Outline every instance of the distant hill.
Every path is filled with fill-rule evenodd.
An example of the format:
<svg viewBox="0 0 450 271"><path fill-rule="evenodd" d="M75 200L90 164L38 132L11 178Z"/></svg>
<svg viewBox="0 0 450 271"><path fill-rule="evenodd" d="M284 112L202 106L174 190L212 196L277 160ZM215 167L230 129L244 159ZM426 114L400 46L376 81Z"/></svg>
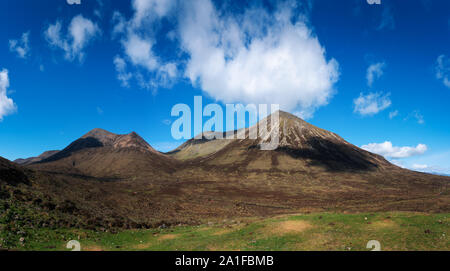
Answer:
<svg viewBox="0 0 450 271"><path fill-rule="evenodd" d="M447 176L450 177L450 174L443 173L437 172L425 172L427 173L435 175L443 176Z"/></svg>
<svg viewBox="0 0 450 271"><path fill-rule="evenodd" d="M53 150L55 151L47 151L36 157L34 157L23 159L16 159L14 162L21 165L28 165L30 164L39 162L59 152L58 150Z"/></svg>

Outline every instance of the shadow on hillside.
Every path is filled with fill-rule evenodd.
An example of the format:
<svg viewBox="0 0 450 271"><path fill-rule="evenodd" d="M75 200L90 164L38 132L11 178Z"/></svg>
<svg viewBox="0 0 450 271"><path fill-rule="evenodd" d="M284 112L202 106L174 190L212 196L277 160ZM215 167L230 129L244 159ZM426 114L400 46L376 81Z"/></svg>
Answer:
<svg viewBox="0 0 450 271"><path fill-rule="evenodd" d="M86 138L81 138L77 140L72 143L67 147L61 151L41 161L37 162L37 164L55 161L68 157L73 153L80 150L84 149L91 148L103 147L103 144L98 140L92 137L88 137Z"/></svg>
<svg viewBox="0 0 450 271"><path fill-rule="evenodd" d="M327 170L336 172L355 171L367 171L377 169L379 166L371 154L352 145L340 144L321 138L312 138L307 141L307 145L311 147L309 148L296 149L287 147L280 147L275 151L285 153L296 159L310 159L310 166L325 166Z"/></svg>

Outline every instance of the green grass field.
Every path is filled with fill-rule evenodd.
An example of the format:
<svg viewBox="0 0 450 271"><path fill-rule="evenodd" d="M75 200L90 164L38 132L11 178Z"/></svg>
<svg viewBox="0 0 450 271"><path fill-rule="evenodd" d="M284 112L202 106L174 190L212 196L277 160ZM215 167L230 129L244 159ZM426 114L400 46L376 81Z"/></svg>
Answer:
<svg viewBox="0 0 450 271"><path fill-rule="evenodd" d="M24 238L23 243L19 240L15 249L22 250L67 250L66 245L69 240L76 240L80 242L82 250L260 250L336 250L367 251L366 245L369 240L376 240L380 242L382 250L450 250L450 214L390 213L343 214L325 213L299 215L289 215L266 219L247 219L239 221L224 221L197 226L181 226L163 229L139 230L127 230L116 233L69 229L61 229L55 230L43 229L35 230Z"/></svg>

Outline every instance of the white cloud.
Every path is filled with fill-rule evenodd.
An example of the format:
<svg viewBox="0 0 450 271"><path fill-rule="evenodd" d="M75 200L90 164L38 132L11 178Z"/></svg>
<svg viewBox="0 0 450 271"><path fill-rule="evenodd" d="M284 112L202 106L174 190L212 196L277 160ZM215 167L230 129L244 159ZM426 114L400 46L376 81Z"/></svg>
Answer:
<svg viewBox="0 0 450 271"><path fill-rule="evenodd" d="M18 57L23 58L27 58L30 52L29 39L30 32L24 32L19 40L9 40L9 50L12 52L16 53Z"/></svg>
<svg viewBox="0 0 450 271"><path fill-rule="evenodd" d="M126 21L124 17L120 12L116 11L115 11L112 16L112 22L114 25L113 29L112 30L112 34L113 38L116 38L118 35L123 34L125 33L128 22Z"/></svg>
<svg viewBox="0 0 450 271"><path fill-rule="evenodd" d="M135 11L133 22L138 28L144 20L152 20L166 16L169 13L176 3L176 1L172 0L133 0L132 5Z"/></svg>
<svg viewBox="0 0 450 271"><path fill-rule="evenodd" d="M327 104L334 92L333 87L339 76L338 62L333 59L327 60L324 49L303 18L294 16L291 7L286 5L277 9L274 14L270 14L266 11L261 9L249 9L241 16L224 15L216 9L211 1L188 1L184 8L184 13L180 16L179 29L182 48L189 56L185 72L185 76L189 78L194 86L198 86L213 98L226 103L236 102L249 103L279 103L281 108L288 111L294 110L310 116L319 107Z"/></svg>
<svg viewBox="0 0 450 271"><path fill-rule="evenodd" d="M318 107L326 105L334 93L333 87L339 76L338 62L332 58L327 60L325 50L302 16L294 16L295 3L281 5L270 13L266 10L255 8L245 10L241 15L229 15L222 10L218 10L210 0L182 1L133 0L132 5L134 12L131 18L127 19L117 11L113 16L114 26L113 37L120 39L123 49L123 54L118 56L128 64L129 71L140 86L155 89L160 86L170 86L174 81L183 76L189 79L193 85L200 88L211 97L221 102L262 103L278 103L284 110L300 112L302 116L311 116ZM159 41L158 36L172 44L175 53L169 56L161 54L156 50ZM162 18L169 20L175 25L172 29L164 29L167 35L158 35ZM176 17L172 11L181 11ZM123 74L118 70L119 78Z"/></svg>
<svg viewBox="0 0 450 271"><path fill-rule="evenodd" d="M392 159L390 162L402 168L420 172L434 174L450 176L450 168L446 167L432 165L421 163L413 163L412 165L403 161Z"/></svg>
<svg viewBox="0 0 450 271"><path fill-rule="evenodd" d="M368 86L372 86L375 79L380 78L383 74L383 70L385 66L385 64L384 62L380 62L378 63L372 64L368 67L366 77Z"/></svg>
<svg viewBox="0 0 450 271"><path fill-rule="evenodd" d="M154 55L152 51L153 41L149 39L144 39L133 33L129 35L128 39L123 42L124 47L126 55L128 56L130 60L134 65L138 65L143 67L149 70L155 70L159 64L157 59Z"/></svg>
<svg viewBox="0 0 450 271"><path fill-rule="evenodd" d="M388 161L395 165L402 168L406 168L403 162L403 161L398 160L394 159Z"/></svg>
<svg viewBox="0 0 450 271"><path fill-rule="evenodd" d="M446 176L450 176L450 170L447 166L447 168L443 167L426 165L427 164L413 164L411 168L410 169L421 172L426 173L442 175Z"/></svg>
<svg viewBox="0 0 450 271"><path fill-rule="evenodd" d="M450 150L442 150L418 157L407 159L404 161L405 165L404 167L412 170L429 173L435 174L446 175L450 175L450 167L447 161L449 161L450 157Z"/></svg>
<svg viewBox="0 0 450 271"><path fill-rule="evenodd" d="M121 81L123 87L129 87L129 80L131 79L132 75L131 73L127 72L127 65L124 59L118 56L116 56L113 61L114 63L117 74L117 77L119 81Z"/></svg>
<svg viewBox="0 0 450 271"><path fill-rule="evenodd" d="M131 3L135 14L128 21L118 12L113 13L113 21L115 24L113 31L113 37L120 37L121 42L124 52L124 56L117 56L114 61L116 65L116 69L123 86L129 86L128 82L134 77L140 86L144 88L155 89L161 86L168 87L172 84L178 75L178 68L176 62L164 62L154 51L154 47L157 41L155 37L155 29L154 21L167 15L175 4L175 1L149 0L135 0ZM126 67L127 63L131 64L135 69L133 72L125 73L118 67ZM124 76L127 83L124 85Z"/></svg>
<svg viewBox="0 0 450 271"><path fill-rule="evenodd" d="M384 156L387 158L395 158L393 159L412 157L410 156L420 155L426 152L428 148L423 144L419 144L415 147L399 147L393 146L391 142L387 141L383 143L371 143L367 145L362 146L361 148L368 151Z"/></svg>
<svg viewBox="0 0 450 271"><path fill-rule="evenodd" d="M369 115L374 115L384 110L389 107L392 103L389 97L391 93L383 94L378 92L376 93L371 93L364 95L361 93L359 97L354 100L354 112L360 114L364 116Z"/></svg>
<svg viewBox="0 0 450 271"><path fill-rule="evenodd" d="M396 110L389 113L389 118L392 119L396 117L397 115L398 117L399 112L400 111Z"/></svg>
<svg viewBox="0 0 450 271"><path fill-rule="evenodd" d="M222 10L218 10L210 0L181 1L143 0L133 0L132 5L134 12L129 20L116 11L113 16L114 28L112 37L120 39L123 49L123 54L119 56L129 67L129 71L140 86L155 89L160 86L170 86L174 81L183 76L189 79L193 85L200 88L214 99L226 103L230 102L253 103L278 103L283 110L300 112L302 116L311 117L317 108L327 104L334 93L333 85L338 80L339 70L337 61L333 59L327 60L325 50L309 27L304 16L294 16L295 2L281 5L269 13L261 8L246 9L243 14L231 15ZM171 43L176 53L169 56L161 54L156 50L159 41L157 37L162 37ZM174 27L170 29L164 29L167 35L158 35L162 18L170 20ZM176 17L173 10L181 11ZM124 74L118 69L118 77Z"/></svg>
<svg viewBox="0 0 450 271"><path fill-rule="evenodd" d="M417 111L414 111L413 115L416 119L419 124L424 124L425 122L423 115L419 113L421 112Z"/></svg>
<svg viewBox="0 0 450 271"><path fill-rule="evenodd" d="M81 0L67 0L67 3L70 5L77 4L75 5L80 5L81 4Z"/></svg>
<svg viewBox="0 0 450 271"><path fill-rule="evenodd" d="M440 80L442 80L443 84L447 87L450 88L450 58L444 55L442 55L437 58L436 67L435 65L436 74L436 78Z"/></svg>
<svg viewBox="0 0 450 271"><path fill-rule="evenodd" d="M411 118L412 118L416 120L418 124L425 124L424 116L419 112L421 111L416 110L412 112L403 120L407 120Z"/></svg>
<svg viewBox="0 0 450 271"><path fill-rule="evenodd" d="M305 120L310 119L313 117L313 113L314 113L313 111L306 109L308 110L295 111L293 114L300 118Z"/></svg>
<svg viewBox="0 0 450 271"><path fill-rule="evenodd" d="M15 106L14 102L11 98L7 97L7 90L9 86L9 81L8 70L4 69L0 71L0 121L2 121L4 117L5 116L14 113L17 109L16 104Z"/></svg>
<svg viewBox="0 0 450 271"><path fill-rule="evenodd" d="M80 52L89 41L90 39L94 37L101 32L98 26L90 20L85 18L81 15L77 15L79 16L74 17L71 22L68 29L70 35L72 39L71 47L73 52Z"/></svg>
<svg viewBox="0 0 450 271"><path fill-rule="evenodd" d="M61 33L62 25L58 20L55 24L50 24L44 34L47 41L52 47L62 49L65 53L65 58L70 61L77 59L82 62L85 54L83 50L89 43L89 42L102 33L98 26L90 20L85 18L81 15L77 15L72 20L68 27L66 36Z"/></svg>
<svg viewBox="0 0 450 271"><path fill-rule="evenodd" d="M428 168L429 168L429 166L424 164L413 164L412 167L413 169L420 170L424 170Z"/></svg>

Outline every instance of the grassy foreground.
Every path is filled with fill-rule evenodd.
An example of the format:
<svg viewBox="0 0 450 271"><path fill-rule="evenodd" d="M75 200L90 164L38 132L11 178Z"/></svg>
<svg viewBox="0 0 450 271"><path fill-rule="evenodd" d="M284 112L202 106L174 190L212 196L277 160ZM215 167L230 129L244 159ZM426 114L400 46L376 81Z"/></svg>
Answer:
<svg viewBox="0 0 450 271"><path fill-rule="evenodd" d="M344 214L324 213L300 215L289 215L266 219L248 219L239 221L227 220L216 223L210 222L206 225L196 226L181 226L164 229L140 230L127 230L117 233L99 232L86 230L64 229L53 230L47 229L36 230L17 244L16 250L67 250L66 245L69 240L78 240L81 245L81 250L352 250L367 250L366 245L369 240L376 240L380 242L382 250L450 250L450 214L391 213Z"/></svg>

